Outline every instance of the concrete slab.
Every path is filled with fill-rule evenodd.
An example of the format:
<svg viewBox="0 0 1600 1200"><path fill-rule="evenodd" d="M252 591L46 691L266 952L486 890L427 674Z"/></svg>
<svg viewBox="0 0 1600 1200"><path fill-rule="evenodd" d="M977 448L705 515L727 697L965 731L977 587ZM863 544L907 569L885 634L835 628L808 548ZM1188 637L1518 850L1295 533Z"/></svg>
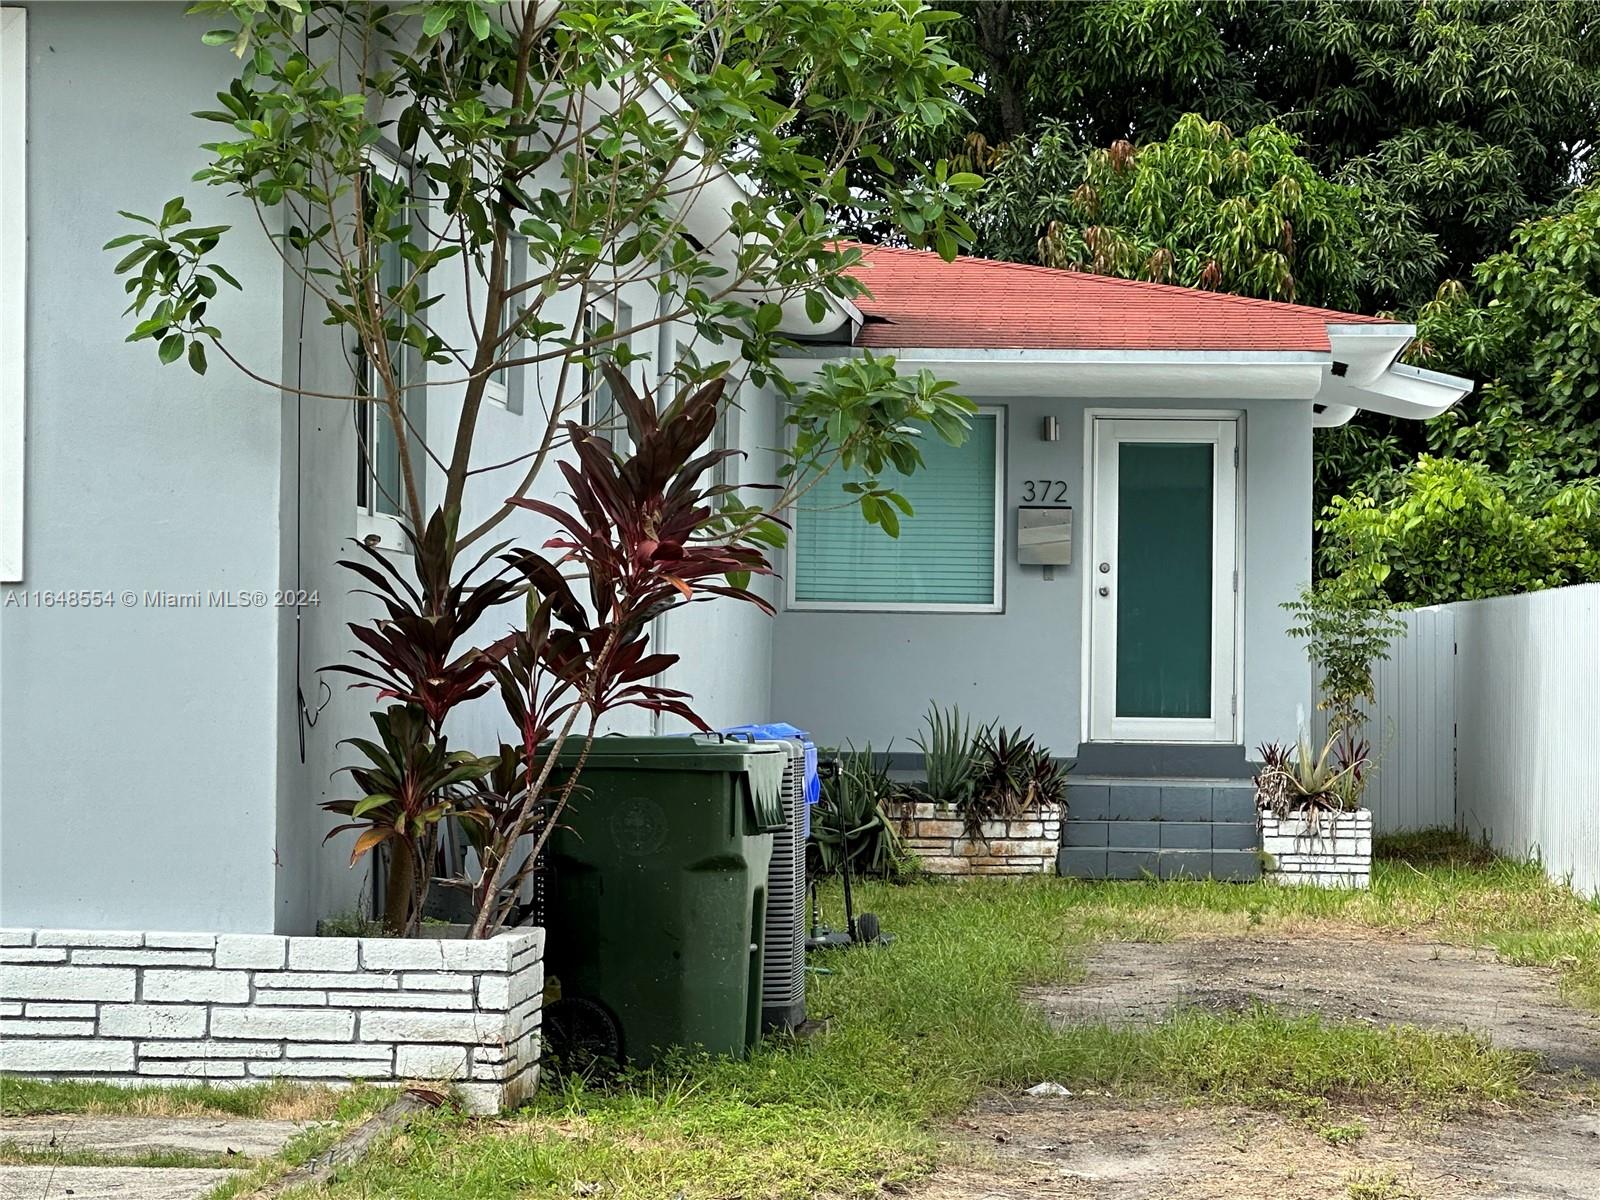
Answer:
<svg viewBox="0 0 1600 1200"><path fill-rule="evenodd" d="M159 1150L174 1150L205 1154L233 1153L252 1158L274 1156L292 1136L307 1127L303 1122L224 1117L166 1117L59 1115L0 1118L0 1142L13 1142L27 1150L92 1151L110 1154L132 1155Z"/></svg>
<svg viewBox="0 0 1600 1200"><path fill-rule="evenodd" d="M0 1166L0 1200L55 1200L70 1196L74 1200L199 1200L236 1173L229 1170L102 1167Z"/></svg>

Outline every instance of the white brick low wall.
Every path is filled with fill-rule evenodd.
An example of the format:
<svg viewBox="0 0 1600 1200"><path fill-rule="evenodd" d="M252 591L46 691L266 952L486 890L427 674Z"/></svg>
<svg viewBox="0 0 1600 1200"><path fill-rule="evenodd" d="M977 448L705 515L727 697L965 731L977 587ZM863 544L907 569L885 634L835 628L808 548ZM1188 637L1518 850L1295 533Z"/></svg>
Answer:
<svg viewBox="0 0 1600 1200"><path fill-rule="evenodd" d="M1006 875L1054 872L1060 846L1062 809L1048 805L1014 820L984 822L981 838L975 841L967 837L961 814L926 801L908 801L902 805L900 826L906 847L917 855L925 872L943 875Z"/></svg>
<svg viewBox="0 0 1600 1200"><path fill-rule="evenodd" d="M1316 833L1308 832L1304 818L1295 813L1281 820L1267 813L1261 813L1262 849L1267 858L1266 876L1282 884L1364 888L1369 886L1372 850L1373 816L1369 809L1335 814L1322 813Z"/></svg>
<svg viewBox="0 0 1600 1200"><path fill-rule="evenodd" d="M482 941L62 930L4 929L0 931L0 1071L45 1078L91 1078L126 1083L212 1083L240 1085L278 1078L311 1082L448 1081L476 1111L497 1111L530 1095L537 1081L543 982L543 930L516 930Z"/></svg>

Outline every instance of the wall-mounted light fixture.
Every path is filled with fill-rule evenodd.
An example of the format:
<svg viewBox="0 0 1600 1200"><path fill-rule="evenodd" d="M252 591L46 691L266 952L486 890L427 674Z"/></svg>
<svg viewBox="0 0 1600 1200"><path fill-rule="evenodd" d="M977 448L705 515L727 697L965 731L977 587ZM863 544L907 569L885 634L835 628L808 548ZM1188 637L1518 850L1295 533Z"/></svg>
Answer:
<svg viewBox="0 0 1600 1200"><path fill-rule="evenodd" d="M1048 442L1059 442L1060 432L1059 419L1053 415L1047 415L1042 419L1041 440Z"/></svg>

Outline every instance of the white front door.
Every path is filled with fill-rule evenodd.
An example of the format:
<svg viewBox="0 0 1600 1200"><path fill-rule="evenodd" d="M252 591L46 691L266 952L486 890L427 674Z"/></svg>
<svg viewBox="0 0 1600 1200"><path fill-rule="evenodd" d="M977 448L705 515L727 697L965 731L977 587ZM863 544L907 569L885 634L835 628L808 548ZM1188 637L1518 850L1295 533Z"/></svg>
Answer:
<svg viewBox="0 0 1600 1200"><path fill-rule="evenodd" d="M1237 420L1175 418L1094 418L1091 443L1091 554L1087 561L1089 658L1087 709L1090 741L1236 742L1237 488Z"/></svg>

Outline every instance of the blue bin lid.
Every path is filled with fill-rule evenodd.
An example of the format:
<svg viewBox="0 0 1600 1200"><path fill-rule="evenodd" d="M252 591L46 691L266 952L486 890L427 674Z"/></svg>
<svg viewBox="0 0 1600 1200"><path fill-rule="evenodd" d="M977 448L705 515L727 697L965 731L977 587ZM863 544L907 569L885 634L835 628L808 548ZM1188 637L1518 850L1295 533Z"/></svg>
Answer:
<svg viewBox="0 0 1600 1200"><path fill-rule="evenodd" d="M726 735L747 737L756 741L769 741L780 740L801 742L804 748L805 767L804 790L808 805L818 804L821 789L818 762L817 748L807 732L787 723L778 722L766 724L749 724L724 728L720 732Z"/></svg>

